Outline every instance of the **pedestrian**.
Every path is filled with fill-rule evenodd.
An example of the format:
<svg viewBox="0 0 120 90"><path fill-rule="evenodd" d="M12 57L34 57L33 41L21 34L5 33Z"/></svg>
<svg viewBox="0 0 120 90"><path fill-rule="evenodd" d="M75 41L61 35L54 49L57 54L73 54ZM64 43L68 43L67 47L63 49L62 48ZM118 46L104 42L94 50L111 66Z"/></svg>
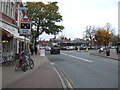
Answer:
<svg viewBox="0 0 120 90"><path fill-rule="evenodd" d="M34 47L32 45L31 50L31 55L34 55Z"/></svg>
<svg viewBox="0 0 120 90"><path fill-rule="evenodd" d="M37 55L37 51L38 53L37 48L37 47L35 47L35 55Z"/></svg>
<svg viewBox="0 0 120 90"><path fill-rule="evenodd" d="M119 50L118 45L116 49L117 55L119 52Z"/></svg>
<svg viewBox="0 0 120 90"><path fill-rule="evenodd" d="M30 44L30 50L32 56L34 52L33 46L34 45Z"/></svg>

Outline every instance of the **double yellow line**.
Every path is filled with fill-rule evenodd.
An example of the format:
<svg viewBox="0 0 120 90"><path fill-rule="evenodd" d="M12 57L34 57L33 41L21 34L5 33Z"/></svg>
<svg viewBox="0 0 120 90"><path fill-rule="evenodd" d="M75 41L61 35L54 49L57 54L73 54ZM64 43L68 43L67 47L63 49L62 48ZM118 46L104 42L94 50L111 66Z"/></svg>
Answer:
<svg viewBox="0 0 120 90"><path fill-rule="evenodd" d="M65 80L66 80L68 84L68 88L71 88L73 90L73 88L71 84L65 76Z"/></svg>

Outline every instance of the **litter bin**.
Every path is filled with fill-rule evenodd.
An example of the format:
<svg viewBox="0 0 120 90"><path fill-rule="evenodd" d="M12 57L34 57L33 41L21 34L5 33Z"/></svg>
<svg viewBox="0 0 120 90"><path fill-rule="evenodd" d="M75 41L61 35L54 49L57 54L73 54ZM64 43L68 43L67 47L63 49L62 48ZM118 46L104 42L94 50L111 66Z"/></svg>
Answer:
<svg viewBox="0 0 120 90"><path fill-rule="evenodd" d="M108 47L106 50L106 56L110 56L110 49Z"/></svg>

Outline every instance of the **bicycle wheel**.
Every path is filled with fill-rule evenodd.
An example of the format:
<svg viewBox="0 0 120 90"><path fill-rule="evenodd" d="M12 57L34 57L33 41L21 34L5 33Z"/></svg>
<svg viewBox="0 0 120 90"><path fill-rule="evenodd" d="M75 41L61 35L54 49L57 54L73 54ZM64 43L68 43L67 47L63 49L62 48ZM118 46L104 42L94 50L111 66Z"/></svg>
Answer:
<svg viewBox="0 0 120 90"><path fill-rule="evenodd" d="M19 65L21 64L17 63L16 63L15 67L15 71L17 71L19 69Z"/></svg>
<svg viewBox="0 0 120 90"><path fill-rule="evenodd" d="M29 66L32 70L34 67L34 62L31 58L29 61Z"/></svg>
<svg viewBox="0 0 120 90"><path fill-rule="evenodd" d="M27 69L27 65L26 62L24 63L22 63L21 68L23 71L24 73Z"/></svg>

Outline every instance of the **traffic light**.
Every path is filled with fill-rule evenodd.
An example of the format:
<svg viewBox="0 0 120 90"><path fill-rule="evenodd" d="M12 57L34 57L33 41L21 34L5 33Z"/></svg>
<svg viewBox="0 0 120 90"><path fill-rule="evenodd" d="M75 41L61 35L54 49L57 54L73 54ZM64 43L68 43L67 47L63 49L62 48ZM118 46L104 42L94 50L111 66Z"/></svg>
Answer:
<svg viewBox="0 0 120 90"><path fill-rule="evenodd" d="M21 29L30 29L30 23L28 23L22 22L21 25Z"/></svg>

